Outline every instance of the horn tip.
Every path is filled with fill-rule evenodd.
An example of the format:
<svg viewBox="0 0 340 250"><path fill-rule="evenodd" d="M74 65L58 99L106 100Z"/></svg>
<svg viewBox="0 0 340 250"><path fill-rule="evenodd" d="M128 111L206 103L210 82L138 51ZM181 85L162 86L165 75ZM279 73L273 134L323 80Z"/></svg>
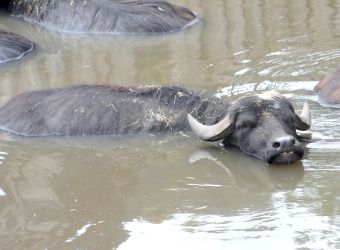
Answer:
<svg viewBox="0 0 340 250"><path fill-rule="evenodd" d="M298 113L297 115L299 122L299 124L297 128L304 131L310 129L311 125L311 114L308 102L304 102L304 104L301 112L298 116Z"/></svg>
<svg viewBox="0 0 340 250"><path fill-rule="evenodd" d="M304 102L302 113L304 114L305 117L306 115L307 121L309 124L310 126L311 124L311 116L310 107L308 103L309 102Z"/></svg>

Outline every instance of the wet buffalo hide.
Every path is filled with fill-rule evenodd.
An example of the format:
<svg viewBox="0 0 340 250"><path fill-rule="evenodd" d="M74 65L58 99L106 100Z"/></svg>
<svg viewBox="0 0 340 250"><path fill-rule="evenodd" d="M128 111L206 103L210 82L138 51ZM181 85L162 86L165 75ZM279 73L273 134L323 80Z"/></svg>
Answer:
<svg viewBox="0 0 340 250"><path fill-rule="evenodd" d="M180 30L194 23L196 19L195 14L185 7L171 4L161 0L150 0L136 1L130 0L126 1L96 0L11 0L9 7L10 12L27 20L38 23L50 29L66 32L121 34L147 34L171 32Z"/></svg>
<svg viewBox="0 0 340 250"><path fill-rule="evenodd" d="M327 75L319 81L319 83L314 87L314 91L317 93L318 99L318 100L322 105L329 106L337 108L340 108L340 68L335 71Z"/></svg>
<svg viewBox="0 0 340 250"><path fill-rule="evenodd" d="M7 30L0 29L0 63L8 62L9 61L22 58L25 54L32 50L33 50L34 46L33 42L21 36L11 32L5 31Z"/></svg>

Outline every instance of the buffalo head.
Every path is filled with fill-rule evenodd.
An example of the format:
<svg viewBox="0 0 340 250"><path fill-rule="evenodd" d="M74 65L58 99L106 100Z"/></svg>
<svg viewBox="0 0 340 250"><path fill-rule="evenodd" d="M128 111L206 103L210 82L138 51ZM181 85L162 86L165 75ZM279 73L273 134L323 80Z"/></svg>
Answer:
<svg viewBox="0 0 340 250"><path fill-rule="evenodd" d="M239 147L243 152L266 161L268 163L288 164L299 160L303 157L304 151L298 140L297 130L309 130L311 123L311 117L309 107L307 103L305 103L301 114L296 114L291 104L287 99L275 92L268 92L263 94L250 96L242 98L232 103L228 110L227 114L221 121L214 125L207 126L202 124L189 114L188 119L189 124L195 134L202 139L206 141L212 141L223 140L224 146L229 144Z"/></svg>

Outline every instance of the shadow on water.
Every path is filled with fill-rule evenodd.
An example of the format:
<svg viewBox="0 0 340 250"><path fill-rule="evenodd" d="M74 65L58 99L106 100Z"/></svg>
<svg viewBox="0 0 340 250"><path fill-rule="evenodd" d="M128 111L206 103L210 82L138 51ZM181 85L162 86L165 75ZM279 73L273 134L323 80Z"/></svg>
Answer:
<svg viewBox="0 0 340 250"><path fill-rule="evenodd" d="M301 181L303 180L304 172L303 164L300 162L289 165L268 165L262 161L251 157L242 153L237 149L233 148L224 149L212 147L207 147L192 154L189 158L189 162L193 164L197 163L200 161L208 160L215 163L215 165L225 170L227 176L234 182L240 184L240 189L245 189L249 192L259 192L257 188L254 189L254 185L258 185L258 188L268 191L269 190L273 191L284 190L294 190Z"/></svg>
<svg viewBox="0 0 340 250"><path fill-rule="evenodd" d="M21 142L11 141L1 144L2 158L2 165L7 167L1 169L1 187L6 194L1 201L2 210L0 215L1 219L2 236L6 235L6 239L1 240L3 249L11 249L15 245L18 249L27 248L43 248L56 246L61 247L66 244L70 245L74 238L82 236L81 228L85 225L96 224L105 232L105 227L110 227L110 231L114 236L114 241L124 237L124 233L118 228L122 219L114 215L123 214L124 209L121 194L129 195L129 186L134 179L129 169L120 168L120 164L116 162L108 156L104 156L85 147L78 148L77 154L72 151L77 149L76 145L64 143L55 143L50 147L44 142L37 143L32 140L25 140ZM100 244L102 248L109 243L103 243L99 240L92 239L93 235L89 235L87 239L92 241L92 245ZM103 161L96 161L96 157ZM69 166L65 169L65 163ZM110 245L113 239L109 239ZM90 160L87 156L92 156Z"/></svg>
<svg viewBox="0 0 340 250"><path fill-rule="evenodd" d="M322 76L340 65L339 32L340 9L337 1L217 0L196 2L175 1L198 12L205 21L183 32L159 37L69 37L47 31L0 12L0 21L2 26L39 44L37 50L20 61L11 63L0 68L1 104L17 94L28 90L68 86L81 83L109 83L138 86L142 84L166 85L173 84L195 89L205 89L234 99L245 94L270 89L278 90L289 96L298 111L307 99L311 105L313 139L306 143L306 153L301 163L287 166L269 166L232 148L223 149L213 144L206 144L186 135L107 138L0 138L0 249L149 249L251 249L255 247L263 249L339 249L339 183L340 164L338 155L340 132L339 119L340 111L320 106L316 101L312 88Z"/></svg>
<svg viewBox="0 0 340 250"><path fill-rule="evenodd" d="M150 136L133 137L55 138L29 138L3 137L0 147L1 164L0 179L3 196L0 201L2 209L0 215L2 232L7 235L2 241L2 245L9 249L15 241L17 247L39 248L43 247L85 247L90 241L92 246L108 247L113 244L117 246L127 240L128 234L122 227L123 223L140 217L156 223L167 219L169 215L181 212L203 212L227 214L253 204L261 208L261 203L256 199L260 196L269 196L272 192L295 189L303 177L303 168L301 164L290 166L269 166L260 161L247 156L232 148L227 150L217 146L206 146L202 148L196 139L181 135L167 136ZM228 210L225 206L226 203L233 204ZM234 197L235 192L240 193L240 197Z"/></svg>

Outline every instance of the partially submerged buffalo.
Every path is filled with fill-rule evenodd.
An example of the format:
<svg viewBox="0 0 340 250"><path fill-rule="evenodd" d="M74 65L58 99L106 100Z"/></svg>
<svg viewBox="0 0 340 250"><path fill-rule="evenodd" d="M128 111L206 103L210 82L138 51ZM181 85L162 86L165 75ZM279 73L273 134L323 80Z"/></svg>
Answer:
<svg viewBox="0 0 340 250"><path fill-rule="evenodd" d="M319 102L324 105L329 106L340 108L340 69L337 69L337 70L321 79L318 84L314 87L314 91L317 93L318 99Z"/></svg>
<svg viewBox="0 0 340 250"><path fill-rule="evenodd" d="M34 47L34 43L31 41L21 36L11 32L4 30L0 29L0 63L8 62L9 61L22 58L25 54L31 51Z"/></svg>
<svg viewBox="0 0 340 250"><path fill-rule="evenodd" d="M157 133L181 131L192 129L197 136L206 141L215 141L222 140L224 145L234 145L246 153L271 163L292 163L302 158L304 151L298 140L296 130L306 130L310 128L311 120L308 104L306 102L301 114L296 114L290 102L278 94L273 93L244 97L232 103L209 95L197 94L183 88L175 87L154 87L132 88L105 86L92 86L84 85L58 89L51 89L24 93L15 97L0 109L0 129L19 135L28 136L69 136L112 135L143 132L148 133Z"/></svg>
<svg viewBox="0 0 340 250"><path fill-rule="evenodd" d="M196 15L187 8L180 6L171 4L162 0L145 0L141 1L135 0L120 0L116 1L106 0L11 0L9 6L9 11L15 15L21 16L25 19L42 25L48 28L68 32L122 34L140 34L161 33L177 31L189 26L197 20Z"/></svg>

